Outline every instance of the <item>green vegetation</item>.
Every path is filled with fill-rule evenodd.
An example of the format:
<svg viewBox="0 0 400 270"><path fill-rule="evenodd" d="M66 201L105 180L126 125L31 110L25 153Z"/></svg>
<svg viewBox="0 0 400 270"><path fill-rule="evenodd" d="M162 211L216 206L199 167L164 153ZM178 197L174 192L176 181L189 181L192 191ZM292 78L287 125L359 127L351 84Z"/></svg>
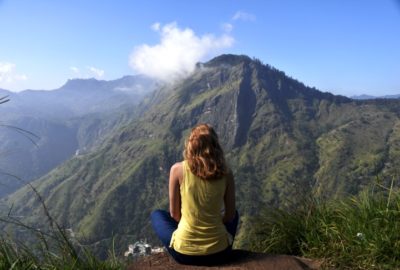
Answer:
<svg viewBox="0 0 400 270"><path fill-rule="evenodd" d="M105 132L98 144L69 160L32 184L42 194L49 211L62 227L73 230L80 241L88 245L109 240L115 236L116 247L125 247L133 241L145 238L152 244L160 244L151 227L149 216L152 209L168 207L168 176L171 165L182 159L183 143L190 128L201 122L207 122L214 126L218 134L235 177L238 210L241 215L241 227L236 243L237 249L246 247L247 232L252 226L251 217L259 213L260 208L282 207L287 210L314 194L329 200L345 198L348 194L356 195L375 180L375 175L381 175L382 185L388 186L394 173L400 165L400 100L354 101L350 99L318 91L288 77L282 72L244 56L225 55L216 58L200 67L189 77L173 85L159 89L141 105L136 118L128 120L123 117L114 125L101 121L90 121L81 128L81 139L94 127ZM0 201L0 206L7 210L12 208L11 214L20 217L27 224L34 225L38 228L45 228L41 205L29 188L23 188ZM96 137L89 136L85 143ZM0 226L7 231L9 226Z"/></svg>
<svg viewBox="0 0 400 270"><path fill-rule="evenodd" d="M20 242L18 243L8 238L0 237L0 269L22 269L26 270L35 269L94 269L104 270L123 269L124 263L116 258L113 253L110 258L106 260L99 260L92 252L87 249L78 249L72 246L62 235L58 235L52 242L56 241L54 246L50 248L48 240L44 239L44 235L37 235L37 244L33 247L28 247Z"/></svg>
<svg viewBox="0 0 400 270"><path fill-rule="evenodd" d="M322 259L326 268L335 267L335 269L400 269L400 190L394 190L393 181L389 189L378 183L373 187L362 192L357 196L339 200L329 201L323 201L313 198L295 207L287 209L280 208L274 209L265 209L262 214L252 219L253 224L247 244L251 250L279 254L287 254Z"/></svg>
<svg viewBox="0 0 400 270"><path fill-rule="evenodd" d="M108 252L107 260L101 260L96 256L92 250L79 243L71 234L68 230L63 229L53 218L50 214L46 205L41 196L34 187L28 184L32 191L36 196L41 205L48 223L46 230L39 229L24 223L20 219L10 216L0 217L0 222L6 223L10 225L9 229L24 232L25 242L14 240L16 239L5 232L0 236L0 269L97 269L111 270L123 268L125 262L117 258L113 241L111 251ZM27 237L31 240L27 242Z"/></svg>
<svg viewBox="0 0 400 270"><path fill-rule="evenodd" d="M112 248L108 253L107 260L100 260L98 256L89 248L80 244L74 236L72 236L73 232L62 228L59 224L50 214L47 206L36 188L29 183L24 187L30 190L41 207L44 215L40 217L45 219L48 226L42 229L35 227L23 222L19 217L15 217L11 215L12 207L8 210L6 205L0 204L1 215L0 222L5 228L0 235L0 269L22 269L26 270L33 269L99 269L110 270L123 268L125 262L117 258L114 246L114 241L112 241ZM38 137L33 133L17 127L6 125L0 125L8 128L27 137L36 147L37 145L33 139ZM9 177L21 184L25 182L22 179L16 176L0 171L1 175ZM0 97L0 104L10 101L7 97ZM63 205L65 199L58 203Z"/></svg>

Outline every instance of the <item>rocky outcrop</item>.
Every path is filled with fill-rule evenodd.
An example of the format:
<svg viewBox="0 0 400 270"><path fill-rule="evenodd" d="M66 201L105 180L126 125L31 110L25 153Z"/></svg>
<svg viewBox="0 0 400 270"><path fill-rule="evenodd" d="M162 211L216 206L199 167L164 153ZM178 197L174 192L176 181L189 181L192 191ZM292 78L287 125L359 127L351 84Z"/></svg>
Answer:
<svg viewBox="0 0 400 270"><path fill-rule="evenodd" d="M260 269L267 270L306 270L321 269L322 261L313 260L287 255L275 255L259 253L255 253L243 250L233 250L232 252L231 261L226 264L211 267L203 266L196 266L182 265L175 262L166 252L152 255L140 258L129 267L128 270L151 269L164 269L162 270L173 269L181 270L188 269L198 270L203 269L219 269L232 270L247 269L256 270Z"/></svg>

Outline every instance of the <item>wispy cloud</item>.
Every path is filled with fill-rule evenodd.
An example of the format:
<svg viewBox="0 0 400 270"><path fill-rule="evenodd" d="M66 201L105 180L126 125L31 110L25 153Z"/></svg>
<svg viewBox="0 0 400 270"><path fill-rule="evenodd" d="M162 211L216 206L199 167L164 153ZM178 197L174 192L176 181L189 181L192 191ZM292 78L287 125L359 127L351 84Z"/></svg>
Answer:
<svg viewBox="0 0 400 270"><path fill-rule="evenodd" d="M234 27L235 24L239 21L254 21L256 20L256 16L253 14L242 11L238 11L230 18L229 22L225 22L221 24L221 29L226 33L230 33L233 31Z"/></svg>
<svg viewBox="0 0 400 270"><path fill-rule="evenodd" d="M18 74L16 71L16 66L14 63L4 62L0 62L0 83L12 83L18 81L22 81L27 80L27 76L24 74Z"/></svg>
<svg viewBox="0 0 400 270"><path fill-rule="evenodd" d="M227 33L230 33L233 29L233 25L230 23L223 23L221 26L222 30Z"/></svg>
<svg viewBox="0 0 400 270"><path fill-rule="evenodd" d="M100 78L104 76L105 71L101 69L90 66L88 67L87 67L91 74L92 73L96 78Z"/></svg>
<svg viewBox="0 0 400 270"><path fill-rule="evenodd" d="M79 68L75 67L76 66L71 66L70 69L73 73L77 74L81 73L80 72Z"/></svg>
<svg viewBox="0 0 400 270"><path fill-rule="evenodd" d="M242 11L237 11L232 18L232 20L237 21L235 20L250 21L254 21L256 20L256 16L253 14Z"/></svg>
<svg viewBox="0 0 400 270"><path fill-rule="evenodd" d="M160 42L154 46L144 44L135 48L130 56L130 66L137 72L166 81L170 81L187 76L194 70L196 63L219 50L232 46L234 42L234 38L227 33L217 37L211 34L207 34L200 36L195 33L191 28L179 28L177 24L174 22L163 26L159 23L154 23L150 28L160 34Z"/></svg>
<svg viewBox="0 0 400 270"><path fill-rule="evenodd" d="M151 29L154 31L159 31L161 26L161 24L159 22L155 22L157 23L152 24Z"/></svg>
<svg viewBox="0 0 400 270"><path fill-rule="evenodd" d="M69 68L71 72L72 71L74 78L89 78L93 77L98 79L103 77L105 73L105 71L101 69L91 66L87 66L86 68L82 69L78 67L74 66L72 66Z"/></svg>

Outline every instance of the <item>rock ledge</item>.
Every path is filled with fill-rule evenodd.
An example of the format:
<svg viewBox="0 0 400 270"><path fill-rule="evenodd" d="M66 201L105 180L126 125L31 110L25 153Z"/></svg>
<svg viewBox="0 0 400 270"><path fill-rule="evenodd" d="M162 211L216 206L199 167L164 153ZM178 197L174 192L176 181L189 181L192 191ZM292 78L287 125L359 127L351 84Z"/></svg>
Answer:
<svg viewBox="0 0 400 270"><path fill-rule="evenodd" d="M229 270L250 269L255 270L260 269L267 270L271 269L288 270L316 270L321 268L322 261L313 260L287 255L275 255L258 253L242 250L232 250L232 259L229 263L222 265L210 267L204 266L195 266L181 265L175 262L166 252L152 255L140 258L129 267L128 270L144 269L178 269L176 270L191 269L195 270L204 269L224 269Z"/></svg>

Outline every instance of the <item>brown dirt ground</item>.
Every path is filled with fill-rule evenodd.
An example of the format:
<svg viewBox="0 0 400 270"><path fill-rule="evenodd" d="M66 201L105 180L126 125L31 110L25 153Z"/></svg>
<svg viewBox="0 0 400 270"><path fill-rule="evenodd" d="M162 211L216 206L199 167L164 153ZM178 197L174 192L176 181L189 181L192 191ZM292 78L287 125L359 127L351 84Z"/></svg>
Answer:
<svg viewBox="0 0 400 270"><path fill-rule="evenodd" d="M133 270L140 269L147 270L145 269L181 270L186 269L190 270L211 269L221 269L232 270L247 269L256 270L260 269L267 270L306 270L304 269L313 270L321 269L322 261L313 260L287 255L276 255L257 253L241 250L232 250L232 259L228 264L210 267L204 266L192 266L177 264L166 252L139 258L138 260L128 267L128 270Z"/></svg>

